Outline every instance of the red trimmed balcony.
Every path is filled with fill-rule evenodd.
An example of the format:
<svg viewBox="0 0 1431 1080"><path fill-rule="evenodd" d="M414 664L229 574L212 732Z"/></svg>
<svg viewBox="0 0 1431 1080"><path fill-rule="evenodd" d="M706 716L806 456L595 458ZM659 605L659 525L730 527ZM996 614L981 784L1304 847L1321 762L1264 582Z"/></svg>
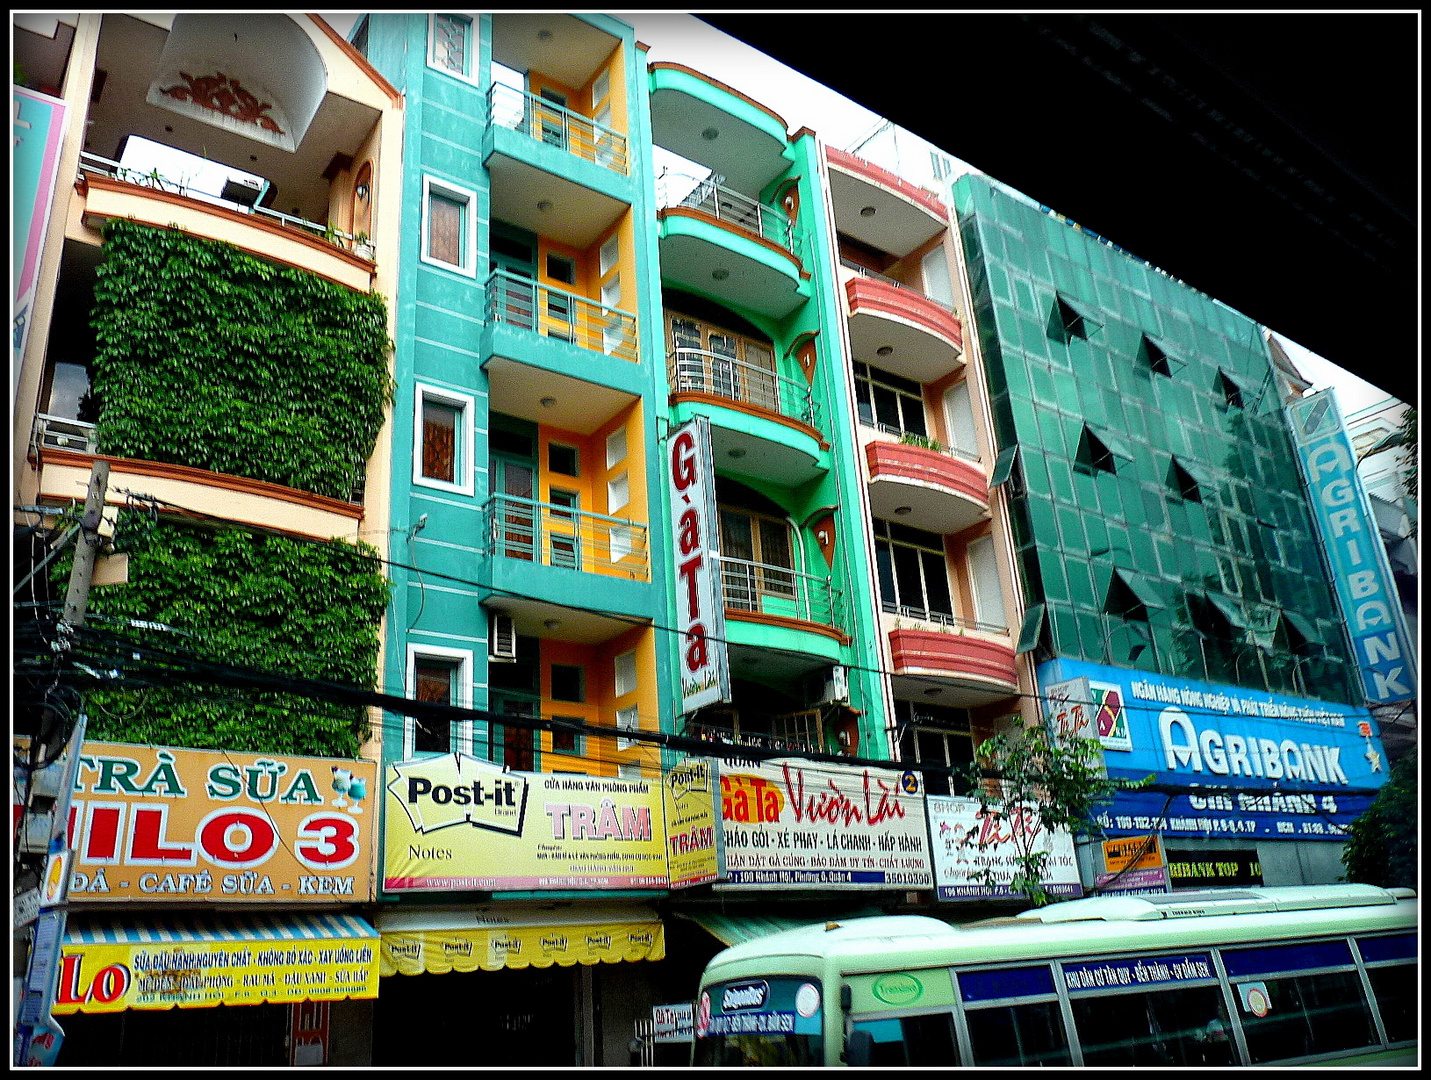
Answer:
<svg viewBox="0 0 1431 1080"><path fill-rule="evenodd" d="M831 196L838 230L864 243L902 258L932 239L948 226L949 210L938 196L854 155L827 147Z"/></svg>
<svg viewBox="0 0 1431 1080"><path fill-rule="evenodd" d="M903 442L873 441L866 445L869 480L870 509L874 516L941 534L957 533L989 516L988 478L980 466L937 450Z"/></svg>
<svg viewBox="0 0 1431 1080"><path fill-rule="evenodd" d="M893 667L896 675L921 675L945 677L974 689L1012 693L1017 691L1016 653L1011 644L966 634L909 628L896 628L888 631Z"/></svg>
<svg viewBox="0 0 1431 1080"><path fill-rule="evenodd" d="M849 306L849 329L853 355L868 360L893 373L923 383L936 381L954 371L960 362L963 349L963 327L952 311L912 289L862 272L846 281L845 289Z"/></svg>

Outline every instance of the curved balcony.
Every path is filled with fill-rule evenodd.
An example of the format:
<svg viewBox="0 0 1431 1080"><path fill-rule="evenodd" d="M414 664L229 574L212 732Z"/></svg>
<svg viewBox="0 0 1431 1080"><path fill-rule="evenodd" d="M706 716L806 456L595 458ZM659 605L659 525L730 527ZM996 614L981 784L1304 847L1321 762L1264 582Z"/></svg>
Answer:
<svg viewBox="0 0 1431 1080"><path fill-rule="evenodd" d="M173 506L315 539L357 539L364 513L362 505L272 483L167 463L100 455L94 451L92 424L42 414L37 417L29 456L38 469L37 501L51 506L85 501L93 462L99 458L111 466L106 498L109 505L124 506L128 498L124 490L137 492Z"/></svg>
<svg viewBox="0 0 1431 1080"><path fill-rule="evenodd" d="M964 631L898 627L888 631L896 694L904 687L919 695L953 705L978 704L1017 692L1017 654L1006 636L1002 641ZM931 678L940 680L940 696L927 695ZM906 687L901 677L922 676L910 680Z"/></svg>
<svg viewBox="0 0 1431 1080"><path fill-rule="evenodd" d="M792 485L805 482L822 470L821 463L828 448L819 433L820 413L809 384L802 379L789 379L765 368L698 349L676 349L667 358L672 403L708 406L699 410L711 418L712 451L718 467Z"/></svg>
<svg viewBox="0 0 1431 1080"><path fill-rule="evenodd" d="M856 156L830 147L827 151L831 197L838 231L863 243L902 258L922 246L948 227L948 209L938 196Z"/></svg>
<svg viewBox="0 0 1431 1080"><path fill-rule="evenodd" d="M845 263L846 267L858 270L857 275L846 280L845 289L849 307L849 330L853 356L874 359L882 369L921 383L933 382L953 372L962 361L963 335L961 322L949 309L915 291Z"/></svg>
<svg viewBox="0 0 1431 1080"><path fill-rule="evenodd" d="M722 598L731 642L790 649L838 658L838 646L850 641L844 632L843 597L829 576L818 576L783 567L717 555ZM747 624L749 630L733 629L731 623Z"/></svg>
<svg viewBox="0 0 1431 1080"><path fill-rule="evenodd" d="M871 513L875 516L941 534L956 533L989 516L988 478L978 465L920 445L873 440L865 447L869 470L869 496Z"/></svg>
<svg viewBox="0 0 1431 1080"><path fill-rule="evenodd" d="M747 192L759 192L789 168L785 121L772 111L723 83L677 63L659 62L650 65L650 109L653 143L720 173L733 188Z"/></svg>
<svg viewBox="0 0 1431 1080"><path fill-rule="evenodd" d="M797 249L799 241L784 213L710 180L702 180L665 173L658 181L660 256L662 277L727 303L775 318L783 318L811 296L811 289Z"/></svg>
<svg viewBox="0 0 1431 1080"><path fill-rule="evenodd" d="M158 227L177 227L192 235L228 243L261 258L305 270L355 290L369 291L376 271L375 254L370 241L359 242L347 233L260 207L190 191L182 182L153 172L141 175L105 158L83 153L76 189L83 199L82 222L97 231L110 218L127 218Z"/></svg>

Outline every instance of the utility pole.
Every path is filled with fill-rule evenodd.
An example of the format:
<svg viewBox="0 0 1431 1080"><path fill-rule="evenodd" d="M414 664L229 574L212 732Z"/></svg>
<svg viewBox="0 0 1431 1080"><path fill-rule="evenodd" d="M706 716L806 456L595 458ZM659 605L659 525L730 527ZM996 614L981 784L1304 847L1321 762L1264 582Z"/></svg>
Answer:
<svg viewBox="0 0 1431 1080"><path fill-rule="evenodd" d="M52 1015L57 966L65 927L70 855L67 840L68 817L87 720L82 705L70 730L65 730L69 709L53 697L42 706L40 725L31 738L27 776L23 779L26 798L16 847L22 867L43 855L43 873L24 875L37 880L35 887L15 896L16 954L20 955L25 926L33 922L28 941L28 960L20 997L14 1043L15 1066L53 1066L64 1034ZM55 648L63 665L77 629L84 625L97 554L103 539L100 532L109 475L109 462L97 459L93 465Z"/></svg>

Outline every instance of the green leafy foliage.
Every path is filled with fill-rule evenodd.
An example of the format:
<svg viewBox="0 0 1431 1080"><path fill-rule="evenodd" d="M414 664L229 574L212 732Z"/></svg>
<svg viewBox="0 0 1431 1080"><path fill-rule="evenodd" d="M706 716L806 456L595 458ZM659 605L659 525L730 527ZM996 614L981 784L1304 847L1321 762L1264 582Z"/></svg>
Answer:
<svg viewBox="0 0 1431 1080"><path fill-rule="evenodd" d="M1379 791L1371 806L1350 825L1342 859L1347 871L1345 880L1385 887L1405 886L1415 887L1418 879L1417 788L1416 755L1414 751L1394 766L1387 782Z"/></svg>
<svg viewBox="0 0 1431 1080"><path fill-rule="evenodd" d="M968 768L968 780L983 816L998 818L1012 826L998 832L1012 838L1014 871L1009 881L1001 881L993 866L982 869L983 883L992 889L1005 886L1028 898L1035 906L1045 906L1052 899L1043 886L1049 852L1043 849L1046 834L1063 829L1075 835L1097 836L1101 831L1093 816L1096 808L1110 801L1115 792L1145 787L1152 777L1137 781L1112 780L1103 772L1101 746L1095 738L1056 739L1043 723L993 735L976 747L974 764Z"/></svg>
<svg viewBox="0 0 1431 1080"><path fill-rule="evenodd" d="M127 637L144 636L166 648L240 667L373 688L379 647L378 628L390 594L370 546L337 541L321 544L233 529L211 530L164 522L146 528L137 514L123 513L115 537L129 555L129 583L94 589L89 604L97 625L115 628ZM281 754L355 757L367 735L365 709L285 694L244 691L193 684L132 690L98 690L87 694L90 739ZM158 623L188 633L139 632L115 625L116 618Z"/></svg>
<svg viewBox="0 0 1431 1080"><path fill-rule="evenodd" d="M347 500L359 485L393 391L386 361L391 348L381 296L350 290L308 272L271 264L224 244L116 218L105 226L105 258L98 270L92 324L97 335L92 387L101 404L95 435L102 453L165 462L266 481Z"/></svg>

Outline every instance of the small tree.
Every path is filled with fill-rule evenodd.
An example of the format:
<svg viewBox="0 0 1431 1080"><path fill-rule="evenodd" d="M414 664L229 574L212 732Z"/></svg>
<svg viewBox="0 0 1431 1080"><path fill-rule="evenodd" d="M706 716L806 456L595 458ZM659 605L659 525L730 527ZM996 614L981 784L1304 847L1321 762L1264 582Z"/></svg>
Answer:
<svg viewBox="0 0 1431 1080"><path fill-rule="evenodd" d="M1416 755L1414 751L1394 766L1387 782L1380 790L1369 808L1350 825L1348 839L1341 859L1346 869L1345 880L1385 887L1416 885L1418 868Z"/></svg>
<svg viewBox="0 0 1431 1080"><path fill-rule="evenodd" d="M997 733L979 744L967 776L980 806L980 816L1008 826L999 830L1000 842L1011 842L1015 850L1013 876L1004 883L997 870L987 866L977 874L990 889L1004 885L1041 907L1052 901L1043 884L1049 854L1045 837L1061 829L1076 835L1098 836L1102 832L1093 816L1095 808L1110 801L1116 791L1136 789L1152 780L1124 781L1108 778L1101 766L1101 748L1097 739L1071 737L1055 741L1048 727L1041 723L1009 733ZM981 834L965 841L982 849L993 845Z"/></svg>

